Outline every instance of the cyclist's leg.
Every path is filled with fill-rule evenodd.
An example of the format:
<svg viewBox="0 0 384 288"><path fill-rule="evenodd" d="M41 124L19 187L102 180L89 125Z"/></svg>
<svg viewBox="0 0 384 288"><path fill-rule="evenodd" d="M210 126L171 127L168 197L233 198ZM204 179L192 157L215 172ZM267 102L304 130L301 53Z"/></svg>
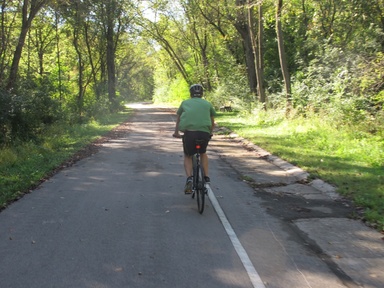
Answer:
<svg viewBox="0 0 384 288"><path fill-rule="evenodd" d="M184 162L184 167L187 178L188 177L192 176L192 155L195 153L194 148L194 141L195 141L193 137L191 137L191 132L189 131L185 131L183 139Z"/></svg>
<svg viewBox="0 0 384 288"><path fill-rule="evenodd" d="M193 184L192 185L193 177L192 169L193 170L192 156L188 156L187 154L184 154L184 164L185 172L187 177L186 182L184 189L184 193L187 194L193 193L192 192L192 188Z"/></svg>
<svg viewBox="0 0 384 288"><path fill-rule="evenodd" d="M209 161L208 156L206 152L210 138L210 134L205 132L199 132L199 139L203 139L206 141L205 143L201 145L200 154L201 164L203 168L204 174L205 177L209 177Z"/></svg>
<svg viewBox="0 0 384 288"><path fill-rule="evenodd" d="M193 169L192 156L194 152L194 140L191 136L191 135L190 131L185 131L183 139L184 162L184 167L187 178L186 183L184 190L185 193L188 194L192 192L192 181Z"/></svg>
<svg viewBox="0 0 384 288"><path fill-rule="evenodd" d="M201 164L203 168L204 174L204 176L209 177L209 162L207 153L202 153L200 154Z"/></svg>
<svg viewBox="0 0 384 288"><path fill-rule="evenodd" d="M192 175L192 156L190 156L186 154L184 154L184 166L185 172L187 177L191 177Z"/></svg>

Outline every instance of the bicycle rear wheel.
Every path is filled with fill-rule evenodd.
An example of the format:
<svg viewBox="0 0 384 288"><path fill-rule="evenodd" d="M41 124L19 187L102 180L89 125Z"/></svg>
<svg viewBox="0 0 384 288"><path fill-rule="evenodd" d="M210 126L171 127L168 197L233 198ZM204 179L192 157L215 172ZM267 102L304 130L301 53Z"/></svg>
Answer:
<svg viewBox="0 0 384 288"><path fill-rule="evenodd" d="M195 155L193 155L192 160L193 168L192 173L193 178L192 193L192 199L194 199L196 195L197 186L198 182L198 166L197 160Z"/></svg>
<svg viewBox="0 0 384 288"><path fill-rule="evenodd" d="M199 213L202 214L204 210L205 204L205 197L206 191L204 179L204 175L203 170L201 166L197 167L198 176L197 180L196 193L198 209Z"/></svg>

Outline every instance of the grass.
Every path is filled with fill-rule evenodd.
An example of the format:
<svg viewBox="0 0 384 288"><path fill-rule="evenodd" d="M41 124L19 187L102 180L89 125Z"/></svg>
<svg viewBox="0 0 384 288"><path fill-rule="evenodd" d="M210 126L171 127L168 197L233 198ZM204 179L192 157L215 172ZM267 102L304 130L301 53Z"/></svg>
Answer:
<svg viewBox="0 0 384 288"><path fill-rule="evenodd" d="M128 110L121 113L110 115L99 120L84 124L71 125L65 124L57 124L48 128L40 137L38 141L25 143L10 147L0 149L0 209L4 208L11 202L25 194L28 190L36 186L43 179L78 151L94 140L105 134L116 126L124 121L128 118L130 112Z"/></svg>
<svg viewBox="0 0 384 288"><path fill-rule="evenodd" d="M380 230L384 230L384 135L379 133L374 134L366 133L350 125L342 125L336 126L335 123L325 117L312 116L307 118L299 117L292 119L286 119L283 113L274 113L262 112L258 115L238 115L234 113L219 113L216 121L220 126L224 126L268 151L300 167L310 173L312 178L320 178L336 186L339 193L353 200L356 205L364 208L364 219Z"/></svg>

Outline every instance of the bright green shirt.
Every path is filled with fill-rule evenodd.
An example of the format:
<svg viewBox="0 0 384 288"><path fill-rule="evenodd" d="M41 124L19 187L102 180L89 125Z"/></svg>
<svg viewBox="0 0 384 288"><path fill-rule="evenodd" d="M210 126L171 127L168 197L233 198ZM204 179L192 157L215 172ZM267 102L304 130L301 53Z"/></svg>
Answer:
<svg viewBox="0 0 384 288"><path fill-rule="evenodd" d="M176 113L180 116L179 130L183 132L187 130L192 131L200 131L204 132L211 133L211 129L212 125L211 117L215 117L216 113L211 103L201 98L195 97L183 101Z"/></svg>

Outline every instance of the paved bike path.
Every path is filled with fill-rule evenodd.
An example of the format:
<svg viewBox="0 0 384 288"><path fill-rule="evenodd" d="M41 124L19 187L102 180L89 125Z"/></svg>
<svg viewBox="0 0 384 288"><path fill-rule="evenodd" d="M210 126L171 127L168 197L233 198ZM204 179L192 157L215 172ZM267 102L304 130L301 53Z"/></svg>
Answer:
<svg viewBox="0 0 384 288"><path fill-rule="evenodd" d="M0 287L254 287L212 206L208 203L203 215L197 214L196 203L182 193L184 179L180 141L170 137L174 127L174 115L169 110L143 106L138 109L125 135L105 143L98 153L60 172L35 190L0 213ZM340 216L349 212L348 208L335 202L329 195L303 183L303 173L280 160L260 153L267 152L246 150L239 139L225 139L221 136L215 136L212 142L211 165L212 190L254 266L266 287L356 287L360 284L365 287L382 287L382 245L379 234L358 223ZM350 229L343 231L346 224Z"/></svg>
<svg viewBox="0 0 384 288"><path fill-rule="evenodd" d="M180 140L172 138L173 121L168 110L147 108L138 111L127 126L126 134L103 144L99 152L58 173L34 191L11 205L0 213L0 288L91 287L252 287L249 278L212 209L207 209L202 217L196 210L196 203L182 193L184 181Z"/></svg>

